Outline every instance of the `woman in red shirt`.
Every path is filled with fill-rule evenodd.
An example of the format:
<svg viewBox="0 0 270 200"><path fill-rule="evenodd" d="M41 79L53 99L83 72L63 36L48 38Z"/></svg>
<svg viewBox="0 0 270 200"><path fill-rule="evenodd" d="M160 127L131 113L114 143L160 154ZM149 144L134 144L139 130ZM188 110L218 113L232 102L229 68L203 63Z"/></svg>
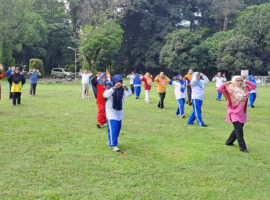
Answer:
<svg viewBox="0 0 270 200"><path fill-rule="evenodd" d="M154 79L151 74L147 72L141 80L143 83L144 81L145 93L145 102L148 103L149 103L149 96L151 88L151 86L154 81Z"/></svg>
<svg viewBox="0 0 270 200"><path fill-rule="evenodd" d="M94 94L96 98L96 103L98 106L97 126L97 127L101 129L102 125L106 125L106 112L105 110L106 100L103 96L104 91L106 90L107 86L111 84L110 75L110 73L109 72L103 73L99 72L96 76L91 79L92 86Z"/></svg>

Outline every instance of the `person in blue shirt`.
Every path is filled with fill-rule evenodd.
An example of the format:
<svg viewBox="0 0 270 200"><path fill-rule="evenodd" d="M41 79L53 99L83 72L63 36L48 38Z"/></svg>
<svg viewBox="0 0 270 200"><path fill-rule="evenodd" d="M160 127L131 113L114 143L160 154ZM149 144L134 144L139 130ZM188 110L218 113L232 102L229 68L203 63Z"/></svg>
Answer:
<svg viewBox="0 0 270 200"><path fill-rule="evenodd" d="M28 74L30 77L30 92L29 96L35 95L36 89L37 84L38 76L41 76L41 72L40 74L39 70L37 70L34 68L32 69L28 72Z"/></svg>

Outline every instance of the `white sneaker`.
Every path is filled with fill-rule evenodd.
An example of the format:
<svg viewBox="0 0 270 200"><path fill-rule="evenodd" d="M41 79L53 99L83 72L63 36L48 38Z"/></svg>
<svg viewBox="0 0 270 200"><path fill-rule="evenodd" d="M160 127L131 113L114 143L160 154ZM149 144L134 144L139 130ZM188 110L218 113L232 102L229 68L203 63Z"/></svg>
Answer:
<svg viewBox="0 0 270 200"><path fill-rule="evenodd" d="M107 122L106 124L103 124L103 126L107 126Z"/></svg>
<svg viewBox="0 0 270 200"><path fill-rule="evenodd" d="M84 95L82 98L83 99L85 99Z"/></svg>
<svg viewBox="0 0 270 200"><path fill-rule="evenodd" d="M89 98L89 96L86 97Z"/></svg>
<svg viewBox="0 0 270 200"><path fill-rule="evenodd" d="M98 123L95 125L99 128L102 128L102 125Z"/></svg>
<svg viewBox="0 0 270 200"><path fill-rule="evenodd" d="M184 113L181 117L181 118L185 118L185 114Z"/></svg>
<svg viewBox="0 0 270 200"><path fill-rule="evenodd" d="M120 150L117 146L116 147L112 147L112 150L115 152L119 152Z"/></svg>

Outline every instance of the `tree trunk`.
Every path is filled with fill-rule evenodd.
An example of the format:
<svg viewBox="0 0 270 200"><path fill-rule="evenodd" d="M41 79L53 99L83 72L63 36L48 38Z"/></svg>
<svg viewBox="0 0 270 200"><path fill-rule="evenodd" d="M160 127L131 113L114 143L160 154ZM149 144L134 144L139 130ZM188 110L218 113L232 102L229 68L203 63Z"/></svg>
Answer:
<svg viewBox="0 0 270 200"><path fill-rule="evenodd" d="M99 53L101 50L101 48L97 50L95 55L93 59L92 68L95 69L96 69L96 63Z"/></svg>
<svg viewBox="0 0 270 200"><path fill-rule="evenodd" d="M225 13L224 26L224 27L223 31L227 31L228 21L228 17L227 13Z"/></svg>

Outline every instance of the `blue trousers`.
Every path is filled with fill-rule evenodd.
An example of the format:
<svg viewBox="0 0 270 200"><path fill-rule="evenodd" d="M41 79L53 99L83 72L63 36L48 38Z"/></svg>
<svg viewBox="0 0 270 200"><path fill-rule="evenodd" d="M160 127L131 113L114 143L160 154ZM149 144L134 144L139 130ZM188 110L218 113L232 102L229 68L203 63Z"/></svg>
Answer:
<svg viewBox="0 0 270 200"><path fill-rule="evenodd" d="M202 100L194 99L192 100L193 110L191 114L189 119L188 124L193 124L195 120L195 118L199 126L201 126L205 125L203 121L201 116L202 112L201 109L203 101Z"/></svg>
<svg viewBox="0 0 270 200"><path fill-rule="evenodd" d="M257 95L256 93L250 93L249 96L249 105L250 107L253 106L254 103L256 99Z"/></svg>
<svg viewBox="0 0 270 200"><path fill-rule="evenodd" d="M117 146L118 144L118 139L120 132L122 124L122 121L113 120L109 120L107 119L108 138L109 143L110 141L110 146L113 147Z"/></svg>
<svg viewBox="0 0 270 200"><path fill-rule="evenodd" d="M176 100L178 101L178 107L176 113L176 115L179 115L180 113L180 116L184 115L184 111L185 99L184 98Z"/></svg>
<svg viewBox="0 0 270 200"><path fill-rule="evenodd" d="M138 97L139 98L141 91L141 87L136 86L135 88L134 86L135 92L135 97Z"/></svg>
<svg viewBox="0 0 270 200"><path fill-rule="evenodd" d="M222 93L217 92L217 100L221 100L222 97Z"/></svg>

